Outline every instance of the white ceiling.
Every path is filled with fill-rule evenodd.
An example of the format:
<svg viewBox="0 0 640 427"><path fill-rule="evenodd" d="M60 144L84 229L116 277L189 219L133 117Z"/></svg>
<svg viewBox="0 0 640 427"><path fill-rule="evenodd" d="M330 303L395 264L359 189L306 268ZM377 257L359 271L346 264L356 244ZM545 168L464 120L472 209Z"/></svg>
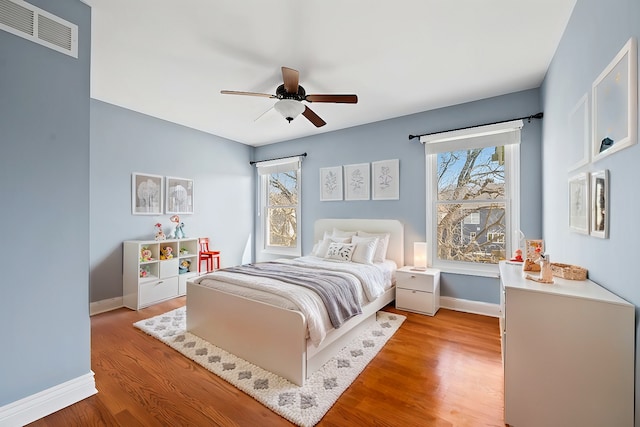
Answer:
<svg viewBox="0 0 640 427"><path fill-rule="evenodd" d="M246 144L257 146L340 129L540 86L567 23L576 0L214 0L86 0L92 7L91 96L96 99ZM219 94L222 89L273 94L282 81L281 65L299 70L301 84L308 93L356 93L359 99L358 104L306 104L328 123L318 129L302 116L289 123L271 108L276 100L268 98Z"/></svg>

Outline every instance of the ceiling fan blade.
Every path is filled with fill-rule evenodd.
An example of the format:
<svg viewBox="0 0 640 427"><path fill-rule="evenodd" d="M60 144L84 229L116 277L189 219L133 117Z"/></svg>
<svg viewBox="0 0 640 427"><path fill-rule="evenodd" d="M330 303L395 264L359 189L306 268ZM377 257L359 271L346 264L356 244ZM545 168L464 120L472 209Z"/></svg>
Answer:
<svg viewBox="0 0 640 427"><path fill-rule="evenodd" d="M292 94L298 94L299 78L299 71L286 67L281 67L282 71L284 86L286 92Z"/></svg>
<svg viewBox="0 0 640 427"><path fill-rule="evenodd" d="M261 93L251 92L235 91L225 90L221 90L221 94L242 95L255 96L271 98L276 98L276 96L274 95Z"/></svg>
<svg viewBox="0 0 640 427"><path fill-rule="evenodd" d="M334 95L328 94L312 94L310 95L306 95L305 100L309 102L314 102L337 103L357 103L358 99L357 95L353 94L338 94Z"/></svg>
<svg viewBox="0 0 640 427"><path fill-rule="evenodd" d="M304 116L317 127L321 127L325 125L327 123L314 112L306 106L305 105L305 109L302 114Z"/></svg>

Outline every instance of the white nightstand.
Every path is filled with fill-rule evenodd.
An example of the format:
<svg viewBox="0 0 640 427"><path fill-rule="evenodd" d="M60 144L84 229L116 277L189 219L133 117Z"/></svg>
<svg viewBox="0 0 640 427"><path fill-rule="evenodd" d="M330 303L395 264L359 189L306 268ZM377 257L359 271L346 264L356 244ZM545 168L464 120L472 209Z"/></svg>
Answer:
<svg viewBox="0 0 640 427"><path fill-rule="evenodd" d="M440 270L431 268L424 270L413 270L413 266L406 266L397 270L396 275L396 308L400 310L404 310L433 316L438 311L440 304Z"/></svg>

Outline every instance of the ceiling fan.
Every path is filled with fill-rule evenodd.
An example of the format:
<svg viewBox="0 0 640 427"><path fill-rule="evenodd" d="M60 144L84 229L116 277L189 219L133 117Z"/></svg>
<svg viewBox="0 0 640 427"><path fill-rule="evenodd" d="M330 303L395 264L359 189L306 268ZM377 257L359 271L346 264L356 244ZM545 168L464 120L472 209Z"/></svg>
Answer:
<svg viewBox="0 0 640 427"><path fill-rule="evenodd" d="M307 106L301 103L303 101L312 102L335 103L350 103L354 104L358 102L357 94L307 94L304 88L299 85L299 71L286 67L282 67L283 84L277 87L276 95L252 92L221 90L221 94L243 95L265 97L278 99L273 108L277 111L289 122L301 114L317 127L323 126L327 123Z"/></svg>

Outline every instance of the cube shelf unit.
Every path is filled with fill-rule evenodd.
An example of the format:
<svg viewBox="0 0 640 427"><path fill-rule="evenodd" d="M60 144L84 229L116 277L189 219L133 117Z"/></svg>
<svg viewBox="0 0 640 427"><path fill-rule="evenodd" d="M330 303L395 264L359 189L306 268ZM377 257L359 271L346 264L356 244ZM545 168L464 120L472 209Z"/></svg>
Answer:
<svg viewBox="0 0 640 427"><path fill-rule="evenodd" d="M123 251L123 305L131 309L137 310L162 301L181 296L186 294L186 283L198 275L198 238L185 238L160 241L150 240L146 241L142 240L125 241ZM170 246L172 250L172 259L161 259L162 249ZM150 252L151 260L144 260L141 253L147 248ZM190 261L190 266L186 269L180 270L182 261Z"/></svg>

